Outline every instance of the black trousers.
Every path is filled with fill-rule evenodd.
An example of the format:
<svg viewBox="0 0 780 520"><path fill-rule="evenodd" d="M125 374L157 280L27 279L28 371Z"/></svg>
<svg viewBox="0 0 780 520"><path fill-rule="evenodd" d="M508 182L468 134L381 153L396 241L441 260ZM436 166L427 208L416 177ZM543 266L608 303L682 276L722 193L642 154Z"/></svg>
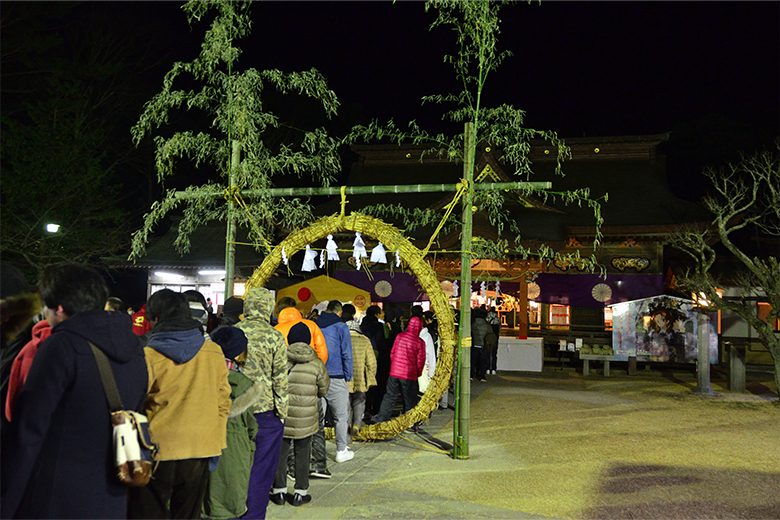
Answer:
<svg viewBox="0 0 780 520"><path fill-rule="evenodd" d="M407 412L415 407L419 401L418 391L419 390L418 380L406 380L397 378L392 376L388 378L386 392L381 405L380 410L377 416L377 422L383 422L390 419L399 393L402 395L404 406L404 412Z"/></svg>
<svg viewBox="0 0 780 520"><path fill-rule="evenodd" d="M485 347L471 347L471 377L473 378L484 379L490 363L490 354L485 352Z"/></svg>
<svg viewBox="0 0 780 520"><path fill-rule="evenodd" d="M283 438L281 447L280 456L273 484L273 488L280 489L287 487L287 458L292 444L294 447L294 460L295 491L304 491L309 489L309 464L311 456L312 436L301 439L297 439Z"/></svg>
<svg viewBox="0 0 780 520"><path fill-rule="evenodd" d="M128 519L201 519L202 506L209 474L207 458L181 460L163 461L159 463L152 479L147 486L139 488L129 488L128 503Z"/></svg>
<svg viewBox="0 0 780 520"><path fill-rule="evenodd" d="M311 438L311 455L310 470L320 472L327 471L327 457L325 436L324 432L326 416L323 412L322 402L325 398L318 398L318 423L319 421L318 431ZM293 443L288 453L286 462L288 473L294 475L295 469L296 445Z"/></svg>

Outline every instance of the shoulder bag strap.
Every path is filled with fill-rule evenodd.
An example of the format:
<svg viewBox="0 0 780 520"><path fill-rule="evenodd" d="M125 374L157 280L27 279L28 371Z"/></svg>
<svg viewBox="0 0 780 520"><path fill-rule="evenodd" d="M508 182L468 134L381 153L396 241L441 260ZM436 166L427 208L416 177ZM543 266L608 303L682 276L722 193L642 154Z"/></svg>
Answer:
<svg viewBox="0 0 780 520"><path fill-rule="evenodd" d="M100 376L111 412L119 411L123 409L121 399L109 361L103 352L95 346L92 342L88 342L91 348L96 360Z"/></svg>

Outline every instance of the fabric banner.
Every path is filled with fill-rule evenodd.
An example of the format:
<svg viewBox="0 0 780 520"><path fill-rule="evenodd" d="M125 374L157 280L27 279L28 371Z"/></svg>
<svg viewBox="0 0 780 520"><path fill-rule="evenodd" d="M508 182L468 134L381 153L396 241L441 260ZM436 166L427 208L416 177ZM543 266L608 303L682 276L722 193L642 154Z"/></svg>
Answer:
<svg viewBox="0 0 780 520"><path fill-rule="evenodd" d="M544 273L538 275L534 282L540 287L540 295L535 301L542 303L567 305L577 307L603 307L608 304L640 299L663 294L663 275L621 275L609 274L604 278L596 274L558 274Z"/></svg>
<svg viewBox="0 0 780 520"><path fill-rule="evenodd" d="M419 284L416 276L401 272L372 271L370 277L365 271L354 271L336 270L333 275L335 279L364 290L370 293L372 302L405 303L410 303L429 300L428 295Z"/></svg>

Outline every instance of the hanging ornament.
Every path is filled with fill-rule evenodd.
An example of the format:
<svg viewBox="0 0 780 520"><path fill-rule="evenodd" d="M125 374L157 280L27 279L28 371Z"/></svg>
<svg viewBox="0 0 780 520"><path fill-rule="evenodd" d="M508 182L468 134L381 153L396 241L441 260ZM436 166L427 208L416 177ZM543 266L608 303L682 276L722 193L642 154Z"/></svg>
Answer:
<svg viewBox="0 0 780 520"><path fill-rule="evenodd" d="M486 299L487 297L487 291L486 282L484 281L483 280L480 284L480 292L483 299Z"/></svg>
<svg viewBox="0 0 780 520"><path fill-rule="evenodd" d="M325 250L321 250L320 253L319 257L320 261L319 267L322 269L324 267L325 261Z"/></svg>
<svg viewBox="0 0 780 520"><path fill-rule="evenodd" d="M373 248L370 259L371 263L380 263L387 264L386 252L383 245L380 241L375 248Z"/></svg>
<svg viewBox="0 0 780 520"><path fill-rule="evenodd" d="M401 267L401 260L400 256L399 251L397 251L395 252L396 262L396 267Z"/></svg>
<svg viewBox="0 0 780 520"><path fill-rule="evenodd" d="M355 233L356 236L353 242L353 255L355 258L368 257L366 250L364 241L362 239L360 231Z"/></svg>
<svg viewBox="0 0 780 520"><path fill-rule="evenodd" d="M459 296L459 286L458 281L453 281L452 286L453 284L453 290L452 297L454 298Z"/></svg>
<svg viewBox="0 0 780 520"><path fill-rule="evenodd" d="M353 256L356 261L356 268L358 271L361 267L361 258L368 257L366 250L364 241L362 239L360 231L355 233L356 236L353 242Z"/></svg>
<svg viewBox="0 0 780 520"><path fill-rule="evenodd" d="M340 259L337 251L338 247L333 239L332 233L327 236L327 242L326 246L327 254L327 259L332 260L339 261Z"/></svg>
<svg viewBox="0 0 780 520"><path fill-rule="evenodd" d="M284 265L288 265L288 258L286 254L285 247L286 246L283 246L281 252L282 260L284 264Z"/></svg>
<svg viewBox="0 0 780 520"><path fill-rule="evenodd" d="M500 295L500 281L496 281L495 294L496 292L495 296L496 300Z"/></svg>
<svg viewBox="0 0 780 520"><path fill-rule="evenodd" d="M302 271L306 272L310 272L316 269L315 259L317 258L317 252L310 249L310 245L307 244L305 250L303 262L302 267Z"/></svg>

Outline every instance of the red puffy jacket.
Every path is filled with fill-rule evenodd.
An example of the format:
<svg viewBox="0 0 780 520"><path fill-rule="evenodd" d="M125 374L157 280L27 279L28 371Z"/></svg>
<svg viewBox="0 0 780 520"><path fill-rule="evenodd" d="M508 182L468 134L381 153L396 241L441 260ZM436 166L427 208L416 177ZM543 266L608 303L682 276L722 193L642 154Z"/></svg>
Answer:
<svg viewBox="0 0 780 520"><path fill-rule="evenodd" d="M424 341L418 337L422 327L421 319L413 316L410 320L406 331L398 334L393 344L390 355L391 361L390 376L406 380L417 380L423 372L426 354Z"/></svg>

